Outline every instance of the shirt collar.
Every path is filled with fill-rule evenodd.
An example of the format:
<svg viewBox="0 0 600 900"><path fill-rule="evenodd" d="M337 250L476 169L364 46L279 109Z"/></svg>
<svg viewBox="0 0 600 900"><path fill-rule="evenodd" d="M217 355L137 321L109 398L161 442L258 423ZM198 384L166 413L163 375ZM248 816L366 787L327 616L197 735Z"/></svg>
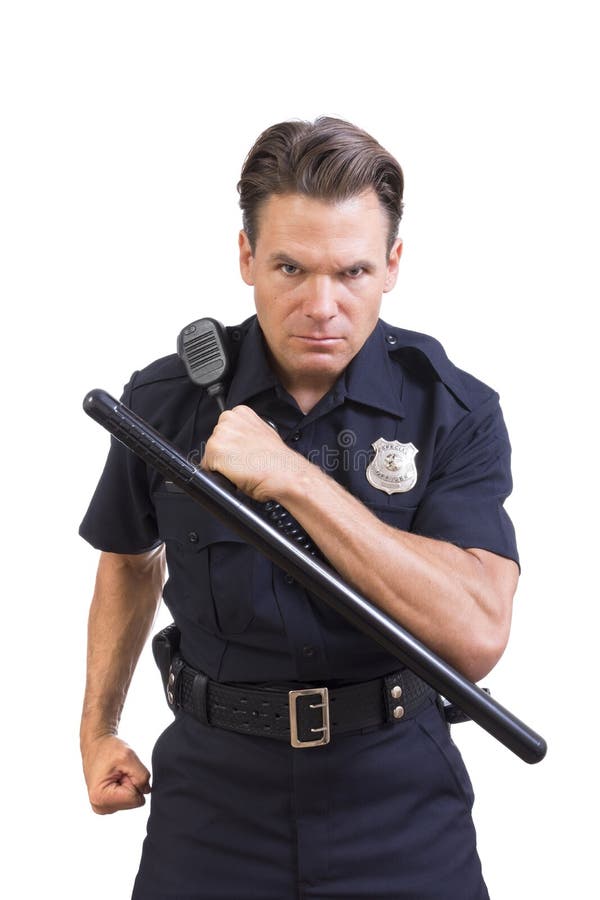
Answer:
<svg viewBox="0 0 600 900"><path fill-rule="evenodd" d="M403 377L398 367L394 367L390 358L390 352L396 344L396 337L387 333L385 324L380 319L375 328L359 352L351 361L345 372L345 396L353 401L389 412L397 416L404 417L406 413L402 398L402 389Z"/></svg>
<svg viewBox="0 0 600 900"><path fill-rule="evenodd" d="M279 383L277 377L271 368L268 361L263 336L255 316L242 342L238 359L227 397L227 407L231 408L237 405L245 403L249 398L274 387Z"/></svg>
<svg viewBox="0 0 600 900"><path fill-rule="evenodd" d="M386 325L380 320L358 353L351 361L333 389L336 393L361 404L381 409L401 417L405 416L405 409L401 399L402 389L402 377L397 368L392 366L390 351L394 346L387 341ZM279 382L268 361L264 340L255 316L242 343L234 375L231 382L227 398L227 407L231 408L266 390L275 388Z"/></svg>

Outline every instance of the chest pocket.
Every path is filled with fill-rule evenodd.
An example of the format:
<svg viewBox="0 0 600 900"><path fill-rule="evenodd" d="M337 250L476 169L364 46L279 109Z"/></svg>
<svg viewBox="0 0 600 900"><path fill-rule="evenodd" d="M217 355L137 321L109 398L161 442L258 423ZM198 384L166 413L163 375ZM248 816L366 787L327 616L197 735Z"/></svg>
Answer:
<svg viewBox="0 0 600 900"><path fill-rule="evenodd" d="M253 620L254 575L256 552L231 530L184 493L161 491L153 496L158 521L159 533L166 545L169 578L164 591L165 601L173 613L177 612L211 632L223 636L239 634L245 631Z"/></svg>

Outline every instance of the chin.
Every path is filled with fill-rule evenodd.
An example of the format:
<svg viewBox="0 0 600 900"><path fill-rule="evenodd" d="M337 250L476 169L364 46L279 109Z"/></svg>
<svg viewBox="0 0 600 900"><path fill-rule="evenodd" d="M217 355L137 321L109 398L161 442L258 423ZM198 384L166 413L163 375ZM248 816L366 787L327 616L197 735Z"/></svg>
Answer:
<svg viewBox="0 0 600 900"><path fill-rule="evenodd" d="M313 354L307 354L302 360L296 361L291 368L298 376L311 378L312 377L327 376L335 379L346 367L349 361L345 357L343 358Z"/></svg>

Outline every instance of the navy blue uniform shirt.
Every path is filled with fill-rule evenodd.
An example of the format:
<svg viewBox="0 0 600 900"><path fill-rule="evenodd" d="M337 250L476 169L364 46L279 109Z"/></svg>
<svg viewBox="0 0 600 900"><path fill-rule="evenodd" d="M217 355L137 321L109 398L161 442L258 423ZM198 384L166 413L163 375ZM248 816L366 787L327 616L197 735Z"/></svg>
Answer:
<svg viewBox="0 0 600 900"><path fill-rule="evenodd" d="M327 394L306 416L279 382L269 364L256 316L228 331L234 355L234 371L227 394L227 407L244 404L275 423L285 443L314 462L369 508L379 519L396 528L467 547L481 548L518 561L514 530L502 503L511 491L510 444L495 391L456 367L448 359L441 345L431 337L391 326L380 320L365 344ZM311 682L362 681L398 669L398 661L304 589L185 494L168 488L160 475L113 439L106 466L79 532L98 550L135 555L165 542L169 576L163 597L182 633L181 652L187 661L218 681L292 681ZM122 400L192 459L198 462L219 415L215 401L191 383L179 358L172 354L133 374ZM389 495L369 482L365 472L375 453L371 445L380 438L415 445L417 481L409 491ZM367 544L372 538L368 531L362 537Z"/></svg>

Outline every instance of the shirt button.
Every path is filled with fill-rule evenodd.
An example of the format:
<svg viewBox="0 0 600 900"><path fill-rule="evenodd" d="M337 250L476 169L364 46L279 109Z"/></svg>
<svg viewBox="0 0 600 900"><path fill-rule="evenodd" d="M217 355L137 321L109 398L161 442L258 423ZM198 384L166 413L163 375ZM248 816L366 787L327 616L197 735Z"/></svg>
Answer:
<svg viewBox="0 0 600 900"><path fill-rule="evenodd" d="M198 533L194 531L190 531L188 534L188 539L190 543L198 543L199 539Z"/></svg>
<svg viewBox="0 0 600 900"><path fill-rule="evenodd" d="M285 582L290 585L294 583L295 579L291 575L286 573L284 577Z"/></svg>
<svg viewBox="0 0 600 900"><path fill-rule="evenodd" d="M297 442L301 437L301 433L300 431L296 431L292 436L291 439L293 442Z"/></svg>
<svg viewBox="0 0 600 900"><path fill-rule="evenodd" d="M316 651L314 647L310 645L305 645L302 649L302 654L306 657L311 657L315 655Z"/></svg>
<svg viewBox="0 0 600 900"><path fill-rule="evenodd" d="M387 336L386 334L386 341L391 345L395 345L397 342L397 338L396 336L392 334L388 334Z"/></svg>

